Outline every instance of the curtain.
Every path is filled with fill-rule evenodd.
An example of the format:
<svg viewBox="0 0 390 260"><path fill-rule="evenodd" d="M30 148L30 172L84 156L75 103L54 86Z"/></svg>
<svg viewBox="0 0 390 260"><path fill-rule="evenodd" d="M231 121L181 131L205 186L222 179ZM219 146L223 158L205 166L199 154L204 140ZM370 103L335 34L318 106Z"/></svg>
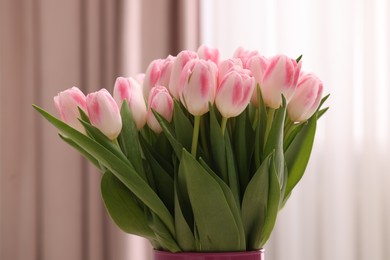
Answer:
<svg viewBox="0 0 390 260"><path fill-rule="evenodd" d="M255 1L218 0L201 2L201 41L206 44L221 48L225 58L231 56L238 46L257 50L267 56L284 53L296 58L303 53L303 70L315 72L323 81L326 94L331 93L328 103L330 109L318 123L316 140L310 161L304 177L293 193L285 208L280 212L276 227L270 240L265 247L268 260L323 260L327 259L340 260L372 259L379 260L390 259L390 196L387 191L390 184L390 166L388 162L390 153L390 106L388 101L390 97L389 87L390 83L390 3L385 0L336 0L320 1L300 0L296 1L280 0L275 1L267 0Z"/></svg>
<svg viewBox="0 0 390 260"><path fill-rule="evenodd" d="M143 71L151 60L173 54L186 47L193 48L198 45L197 1L151 1L132 0L124 1L82 0L54 1L50 0L35 0L13 1L2 0L0 8L0 51L0 260L47 260L54 259L93 260L122 259L150 259L152 249L145 241L125 234L115 226L104 209L100 194L100 174L75 151L59 140L55 129L35 112L30 105L34 103L56 115L52 99L58 92L77 85L85 94L105 87L111 92L116 76L128 76Z"/></svg>

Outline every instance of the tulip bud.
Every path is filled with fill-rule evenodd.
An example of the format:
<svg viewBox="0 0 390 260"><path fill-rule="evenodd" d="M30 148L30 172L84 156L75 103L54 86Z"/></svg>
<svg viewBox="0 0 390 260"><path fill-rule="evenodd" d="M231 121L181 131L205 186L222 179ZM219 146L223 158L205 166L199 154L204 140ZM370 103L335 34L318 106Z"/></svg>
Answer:
<svg viewBox="0 0 390 260"><path fill-rule="evenodd" d="M135 79L131 78L118 77L116 80L113 91L113 96L119 108L121 108L124 99L128 104L130 110L134 121L138 130L144 126L146 122L147 110L144 98L142 93L142 89L139 83Z"/></svg>
<svg viewBox="0 0 390 260"><path fill-rule="evenodd" d="M319 78L313 74L309 73L301 73L298 83L296 91L293 97L289 103L287 108L288 114L290 118L293 122L301 122L305 121L311 117L315 112L317 110L322 97L323 85Z"/></svg>
<svg viewBox="0 0 390 260"><path fill-rule="evenodd" d="M239 70L243 68L243 67L241 59L235 58L233 59L228 59L223 61L219 64L218 75L218 85L221 83L225 75L229 72L233 70Z"/></svg>
<svg viewBox="0 0 390 260"><path fill-rule="evenodd" d="M216 48L210 48L204 45L203 45L199 47L197 53L200 59L209 60L213 62L217 65L219 64L219 60L220 54L218 49Z"/></svg>
<svg viewBox="0 0 390 260"><path fill-rule="evenodd" d="M258 51L251 51L245 50L241 47L240 47L238 48L237 48L233 56L233 58L238 58L242 60L243 66L245 68L247 68L247 62L250 58L254 56L259 55Z"/></svg>
<svg viewBox="0 0 390 260"><path fill-rule="evenodd" d="M145 74L143 82L143 93L146 100L148 99L149 93L151 89L157 85L161 85L167 87L169 86L169 82L171 74L173 63L175 58L173 56L169 55L166 59L158 59L151 62L148 67Z"/></svg>
<svg viewBox="0 0 390 260"><path fill-rule="evenodd" d="M192 60L187 63L183 70L182 74L180 78L180 84L179 93L181 102L192 115L197 116L203 115L209 111L209 103L213 104L214 102L217 83L218 69L214 62L202 60Z"/></svg>
<svg viewBox="0 0 390 260"><path fill-rule="evenodd" d="M263 78L265 71L267 68L269 61L265 57L258 55L256 55L252 57L247 61L247 69L249 69L254 77L256 81L256 86L258 83L261 87L262 86ZM258 98L257 87L255 87L254 91L251 98L251 102L254 106L258 107Z"/></svg>
<svg viewBox="0 0 390 260"><path fill-rule="evenodd" d="M145 78L145 74L144 73L140 73L135 76L135 80L136 80L142 88L143 84Z"/></svg>
<svg viewBox="0 0 390 260"><path fill-rule="evenodd" d="M267 106L275 109L280 107L282 103L282 99L281 95L283 94L286 99L287 103L288 103L294 94L296 87L301 67L301 62L297 63L295 60L288 57L284 55L277 55L270 59L266 71L264 72L262 86L262 94L264 101Z"/></svg>
<svg viewBox="0 0 390 260"><path fill-rule="evenodd" d="M164 86L157 86L151 89L148 102L147 124L155 133L161 133L162 129L159 123L155 117L152 108L163 117L168 121L171 122L173 113L173 100L168 91Z"/></svg>
<svg viewBox="0 0 390 260"><path fill-rule="evenodd" d="M83 111L87 112L86 103L86 98L82 91L76 87L71 88L61 92L54 97L54 101L56 108L60 114L61 120L77 130L85 134L85 130L83 126L78 119L80 115L78 108L79 106Z"/></svg>
<svg viewBox="0 0 390 260"><path fill-rule="evenodd" d="M224 78L217 89L215 101L217 107L223 117L228 118L237 116L243 112L249 103L251 97L255 86L255 79L250 75L250 71L245 70L234 70L228 73Z"/></svg>
<svg viewBox="0 0 390 260"><path fill-rule="evenodd" d="M86 99L87 109L91 124L97 128L110 139L113 140L117 138L121 130L122 126L122 122L120 112L118 107L114 99L106 89L102 89L96 92L88 94Z"/></svg>
<svg viewBox="0 0 390 260"><path fill-rule="evenodd" d="M194 59L198 59L198 55L195 52L186 50L188 51L181 51L177 56L173 64L170 80L169 85L169 91L174 98L178 100L179 100L179 86L181 74L185 65L186 65L188 61Z"/></svg>

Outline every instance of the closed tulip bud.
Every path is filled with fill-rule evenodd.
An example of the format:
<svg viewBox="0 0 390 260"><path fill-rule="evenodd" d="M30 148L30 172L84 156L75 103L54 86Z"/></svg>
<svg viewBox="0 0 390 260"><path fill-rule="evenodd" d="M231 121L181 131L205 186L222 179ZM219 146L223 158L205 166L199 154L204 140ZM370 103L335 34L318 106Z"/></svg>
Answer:
<svg viewBox="0 0 390 260"><path fill-rule="evenodd" d="M196 52L185 50L187 51L181 51L177 56L173 64L170 80L169 85L169 91L173 97L177 100L179 100L179 90L180 78L184 67L187 63L189 61L193 59L198 59L198 56Z"/></svg>
<svg viewBox="0 0 390 260"><path fill-rule="evenodd" d="M213 62L217 65L219 64L219 60L220 54L218 49L216 48L210 48L204 45L203 45L198 48L197 53L200 59L209 60Z"/></svg>
<svg viewBox="0 0 390 260"><path fill-rule="evenodd" d="M238 48L237 48L233 56L233 58L238 58L242 60L243 66L245 68L247 68L247 62L250 58L254 56L259 55L258 51L250 51L246 50L241 47L240 47Z"/></svg>
<svg viewBox="0 0 390 260"><path fill-rule="evenodd" d="M85 130L84 128L78 119L80 115L78 107L84 111L87 112L86 103L86 98L82 91L76 87L71 88L61 92L54 97L54 102L57 109L60 115L61 120L77 130L85 134Z"/></svg>
<svg viewBox="0 0 390 260"><path fill-rule="evenodd" d="M267 106L275 109L280 107L282 103L282 99L281 95L283 94L286 99L288 103L294 94L296 87L301 67L301 62L297 63L296 60L290 58L284 55L277 55L270 59L266 71L264 72L262 86L262 94L264 101Z"/></svg>
<svg viewBox="0 0 390 260"><path fill-rule="evenodd" d="M318 108L319 104L321 100L323 89L323 85L319 78L313 74L307 73L301 73L298 83L296 91L293 97L289 103L287 108L288 114L290 118L293 122L301 122L305 121L311 117L315 112Z"/></svg>
<svg viewBox="0 0 390 260"><path fill-rule="evenodd" d="M233 70L239 70L243 68L243 65L241 59L235 58L233 59L228 59L223 61L219 64L218 73L218 84L220 84L226 74Z"/></svg>
<svg viewBox="0 0 390 260"><path fill-rule="evenodd" d="M113 140L117 138L121 130L122 126L122 122L120 112L118 107L114 99L106 89L102 89L96 92L88 94L86 100L88 115L90 119L91 124L97 128L110 139Z"/></svg>
<svg viewBox="0 0 390 260"><path fill-rule="evenodd" d="M126 100L128 104L130 110L134 121L138 130L144 126L146 122L147 110L145 102L142 91L142 87L140 85L135 79L131 78L118 77L116 80L113 91L113 96L119 108L121 108L123 101Z"/></svg>
<svg viewBox="0 0 390 260"><path fill-rule="evenodd" d="M218 109L223 117L228 118L237 116L243 112L249 103L251 97L255 86L255 79L250 75L250 71L241 69L243 70L234 70L228 73L224 78L217 89L215 103Z"/></svg>
<svg viewBox="0 0 390 260"><path fill-rule="evenodd" d="M263 56L257 55L256 55L252 57L247 61L247 69L249 69L254 77L256 81L256 86L258 83L261 87L262 86L263 78L265 71L267 68L269 62L268 59ZM251 102L254 106L258 107L258 98L257 87L255 87L254 91L251 98Z"/></svg>
<svg viewBox="0 0 390 260"><path fill-rule="evenodd" d="M159 123L155 117L152 109L158 113L168 121L171 122L173 113L173 100L168 91L164 86L155 86L151 91L149 97L148 103L147 124L153 131L157 133L161 133L162 129Z"/></svg>
<svg viewBox="0 0 390 260"><path fill-rule="evenodd" d="M180 99L182 103L191 114L195 116L201 116L209 111L209 103L213 104L214 102L217 84L218 69L216 65L212 61L198 60L192 60L187 63L183 70L180 80L180 87L179 91L180 95Z"/></svg>
<svg viewBox="0 0 390 260"><path fill-rule="evenodd" d="M143 82L143 93L146 100L148 99L149 93L151 89L157 85L161 85L167 87L169 86L169 82L171 74L173 63L175 58L173 56L169 55L166 59L158 59L151 62L148 67L145 74Z"/></svg>

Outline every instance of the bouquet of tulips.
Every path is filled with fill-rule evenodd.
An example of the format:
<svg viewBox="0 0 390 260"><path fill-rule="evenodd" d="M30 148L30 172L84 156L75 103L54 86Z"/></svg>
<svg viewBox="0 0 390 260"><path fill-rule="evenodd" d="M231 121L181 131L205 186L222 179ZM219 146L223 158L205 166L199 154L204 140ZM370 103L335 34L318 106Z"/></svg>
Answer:
<svg viewBox="0 0 390 260"><path fill-rule="evenodd" d="M60 115L58 119L39 107L34 106L44 117L58 129L60 138L76 149L102 172L101 191L105 205L114 222L125 232L144 237L157 249L174 252L187 251L247 251L261 249L272 232L278 213L303 175L309 159L314 139L317 121L328 108L320 108L327 97L322 98L323 85L315 75L301 71L301 57L294 59L281 55L267 58L254 51L249 51L239 48L231 59L220 60L219 50L201 46L197 52L185 50L176 56L152 61L145 72L133 78L117 77L112 95L105 89L85 95L76 87L63 91L53 98Z"/></svg>

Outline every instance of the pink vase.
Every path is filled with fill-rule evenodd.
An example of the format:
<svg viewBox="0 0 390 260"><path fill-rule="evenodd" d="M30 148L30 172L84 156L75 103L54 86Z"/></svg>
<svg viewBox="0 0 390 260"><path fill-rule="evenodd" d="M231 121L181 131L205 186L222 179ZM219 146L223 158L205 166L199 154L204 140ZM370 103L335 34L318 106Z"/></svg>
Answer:
<svg viewBox="0 0 390 260"><path fill-rule="evenodd" d="M255 251L239 252L223 252L219 253L197 252L192 252L174 253L163 251L154 250L154 260L265 260L264 254L264 250Z"/></svg>

